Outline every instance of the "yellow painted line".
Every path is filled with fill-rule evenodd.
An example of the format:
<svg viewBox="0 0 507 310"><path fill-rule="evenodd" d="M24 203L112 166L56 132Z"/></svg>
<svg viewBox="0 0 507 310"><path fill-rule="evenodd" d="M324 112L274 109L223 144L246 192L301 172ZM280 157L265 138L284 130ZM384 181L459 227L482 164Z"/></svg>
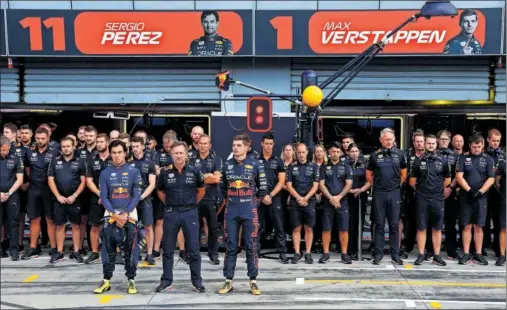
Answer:
<svg viewBox="0 0 507 310"><path fill-rule="evenodd" d="M441 309L442 307L440 302L433 301L429 303L432 308L435 309Z"/></svg>
<svg viewBox="0 0 507 310"><path fill-rule="evenodd" d="M113 299L121 298L124 296L118 295L104 295L100 296L96 296L99 298L99 303L102 304L107 304Z"/></svg>
<svg viewBox="0 0 507 310"><path fill-rule="evenodd" d="M404 267L406 269L412 269L415 267L413 265L409 264L405 264Z"/></svg>
<svg viewBox="0 0 507 310"><path fill-rule="evenodd" d="M138 267L144 268L145 267L156 267L156 265L149 265L148 262L145 261L143 262L139 264L138 263Z"/></svg>
<svg viewBox="0 0 507 310"><path fill-rule="evenodd" d="M30 276L23 280L22 282L25 283L29 283L38 279L39 277L40 276L36 274L31 276Z"/></svg>
<svg viewBox="0 0 507 310"><path fill-rule="evenodd" d="M507 287L506 284L500 283L480 283L458 282L445 282L423 281L407 281L401 280L397 281L371 280L309 280L305 279L305 283L334 284L362 284L385 285L402 285L429 286L436 286L459 287L475 287L498 288L503 288Z"/></svg>

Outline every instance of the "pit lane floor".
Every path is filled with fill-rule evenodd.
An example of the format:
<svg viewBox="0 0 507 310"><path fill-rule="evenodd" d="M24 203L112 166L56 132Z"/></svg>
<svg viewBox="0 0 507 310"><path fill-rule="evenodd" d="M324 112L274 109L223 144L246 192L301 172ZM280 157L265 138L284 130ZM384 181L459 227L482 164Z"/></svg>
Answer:
<svg viewBox="0 0 507 310"><path fill-rule="evenodd" d="M352 265L341 264L339 254L332 253L331 262L324 265L316 263L320 254L313 254L315 264L282 265L277 260L264 258L260 260L260 275L257 282L263 294L255 297L249 293L246 272L245 254L241 254L238 259L233 292L223 297L215 292L222 284L223 252L220 266L212 266L203 252L202 275L207 292L201 294L193 292L190 282L190 274L188 264L177 260L174 269L175 280L171 292L155 293L162 271L162 262L157 260L156 266L146 266L140 262L136 279L138 293L134 295L127 294L123 266L118 264L112 281L112 290L102 295L95 295L91 292L99 283L102 277L100 264L89 265L77 264L68 259L68 252L65 260L55 265L49 263L49 258L45 249L45 254L34 260L13 262L8 258L1 259L1 309L65 308L138 309L180 308L233 309L273 308L282 309L334 309L338 308L355 309L376 309L506 309L506 267L495 267L492 256L488 257L489 266L470 265L462 266L450 260L445 268L426 262L421 266L413 266L414 254L405 261L405 266L395 266L390 263L389 255L384 256L384 262L379 266L373 266L370 261L354 261Z"/></svg>

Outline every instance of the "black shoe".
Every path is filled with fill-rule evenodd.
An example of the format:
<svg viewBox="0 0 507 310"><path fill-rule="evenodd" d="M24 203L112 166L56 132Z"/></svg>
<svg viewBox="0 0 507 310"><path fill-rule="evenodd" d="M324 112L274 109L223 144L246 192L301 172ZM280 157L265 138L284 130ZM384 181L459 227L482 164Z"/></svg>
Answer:
<svg viewBox="0 0 507 310"><path fill-rule="evenodd" d="M145 258L145 262L149 265L153 265L152 266L156 264L154 258L153 259L153 254L147 254Z"/></svg>
<svg viewBox="0 0 507 310"><path fill-rule="evenodd" d="M425 261L429 261L433 258L434 254L435 253L427 252L425 255Z"/></svg>
<svg viewBox="0 0 507 310"><path fill-rule="evenodd" d="M408 259L408 255L406 251L404 250L400 250L400 257L403 259Z"/></svg>
<svg viewBox="0 0 507 310"><path fill-rule="evenodd" d="M10 242L9 239L10 238L5 238L0 244L0 245L2 252L6 253L9 247Z"/></svg>
<svg viewBox="0 0 507 310"><path fill-rule="evenodd" d="M349 255L347 254L342 254L341 257L342 262L345 264L352 264L352 261Z"/></svg>
<svg viewBox="0 0 507 310"><path fill-rule="evenodd" d="M154 259L160 259L162 258L161 255L160 251L157 251L153 250L152 254Z"/></svg>
<svg viewBox="0 0 507 310"><path fill-rule="evenodd" d="M42 255L43 253L42 252L42 248L39 244L36 248L36 251L37 255Z"/></svg>
<svg viewBox="0 0 507 310"><path fill-rule="evenodd" d="M328 253L323 253L318 262L322 264L324 264L330 261L330 254Z"/></svg>
<svg viewBox="0 0 507 310"><path fill-rule="evenodd" d="M79 253L83 256L86 256L87 255L87 251L83 248L81 249L79 249Z"/></svg>
<svg viewBox="0 0 507 310"><path fill-rule="evenodd" d="M25 252L21 259L23 260L27 260L35 258L38 258L39 256L38 250L35 248L31 248L26 251Z"/></svg>
<svg viewBox="0 0 507 310"><path fill-rule="evenodd" d="M48 253L49 256L51 257L55 255L57 252L58 254L58 250L55 248L51 248L49 252Z"/></svg>
<svg viewBox="0 0 507 310"><path fill-rule="evenodd" d="M57 263L63 261L64 257L63 253L59 252L55 252L57 253L53 254L50 260L50 263Z"/></svg>
<svg viewBox="0 0 507 310"><path fill-rule="evenodd" d="M169 291L172 289L172 283L166 282L164 281L160 283L158 287L157 285L156 291L155 289L156 292Z"/></svg>
<svg viewBox="0 0 507 310"><path fill-rule="evenodd" d="M220 259L219 261L218 255L212 255L214 256L210 256L209 259L211 264L214 265L219 265L220 263Z"/></svg>
<svg viewBox="0 0 507 310"><path fill-rule="evenodd" d="M289 261L285 253L280 253L279 257L279 261L280 260L282 264L288 264L289 262Z"/></svg>
<svg viewBox="0 0 507 310"><path fill-rule="evenodd" d="M459 263L461 265L466 265L470 263L471 261L472 263L472 258L470 254L466 253L460 258Z"/></svg>
<svg viewBox="0 0 507 310"><path fill-rule="evenodd" d="M403 266L404 264L403 260L399 258L392 258L392 261L391 262L395 265Z"/></svg>
<svg viewBox="0 0 507 310"><path fill-rule="evenodd" d="M20 257L19 256L19 252L15 250L12 250L10 254L12 262L13 261L19 261Z"/></svg>
<svg viewBox="0 0 507 310"><path fill-rule="evenodd" d="M375 251L375 248L373 243L372 242L366 251L372 253Z"/></svg>
<svg viewBox="0 0 507 310"><path fill-rule="evenodd" d="M480 254L476 254L474 257L474 261L478 263L479 265L483 265L484 266L488 265L488 261L484 258L484 256Z"/></svg>
<svg viewBox="0 0 507 310"><path fill-rule="evenodd" d="M69 259L74 259L75 256L75 252L73 252L69 255Z"/></svg>
<svg viewBox="0 0 507 310"><path fill-rule="evenodd" d="M193 286L193 290L196 292L201 293L205 293L206 291L205 287L202 285L198 286Z"/></svg>
<svg viewBox="0 0 507 310"><path fill-rule="evenodd" d="M309 264L313 264L314 262L313 258L311 254L312 253L306 253L305 256L305 263Z"/></svg>
<svg viewBox="0 0 507 310"><path fill-rule="evenodd" d="M99 261L100 259L100 257L98 253L94 252L92 252L85 261L85 264L91 264Z"/></svg>
<svg viewBox="0 0 507 310"><path fill-rule="evenodd" d="M505 266L506 261L506 257L507 256L503 255L501 256L500 256L497 260L495 264L497 266Z"/></svg>
<svg viewBox="0 0 507 310"><path fill-rule="evenodd" d="M296 264L299 263L300 259L301 261L302 255L301 253L295 253L292 259L292 264Z"/></svg>
<svg viewBox="0 0 507 310"><path fill-rule="evenodd" d="M382 257L375 257L372 262L374 265L380 265L382 263L383 259Z"/></svg>
<svg viewBox="0 0 507 310"><path fill-rule="evenodd" d="M72 259L77 263L84 263L84 260L80 252L76 252L72 254L74 255L73 256Z"/></svg>
<svg viewBox="0 0 507 310"><path fill-rule="evenodd" d="M435 264L439 266L445 266L447 265L445 261L442 259L440 255L435 255L433 258L433 264Z"/></svg>
<svg viewBox="0 0 507 310"><path fill-rule="evenodd" d="M0 256L1 258L5 258L9 257L8 253L2 249L0 249Z"/></svg>
<svg viewBox="0 0 507 310"><path fill-rule="evenodd" d="M425 258L424 254L419 254L417 258L414 263L414 265L422 265L425 260Z"/></svg>
<svg viewBox="0 0 507 310"><path fill-rule="evenodd" d="M359 257L357 253L352 254L350 256L351 260L356 261L360 260L359 259Z"/></svg>

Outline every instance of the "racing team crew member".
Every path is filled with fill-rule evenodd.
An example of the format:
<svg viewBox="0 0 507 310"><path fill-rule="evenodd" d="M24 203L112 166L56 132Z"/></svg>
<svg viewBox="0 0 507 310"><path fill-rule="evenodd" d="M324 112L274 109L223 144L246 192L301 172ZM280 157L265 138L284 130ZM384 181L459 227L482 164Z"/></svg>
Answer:
<svg viewBox="0 0 507 310"><path fill-rule="evenodd" d="M257 247L259 252L261 248L261 241L264 231L264 222L266 211L274 225L277 246L280 261L286 265L289 261L286 256L287 251L284 218L284 211L282 207L280 192L285 184L286 176L286 169L282 160L278 157L273 155L273 151L275 142L275 137L270 133L266 133L261 140L261 144L263 152L259 160L264 169L266 175L268 195L260 203L258 208L259 222L259 232L257 240Z"/></svg>
<svg viewBox="0 0 507 310"><path fill-rule="evenodd" d="M48 185L48 168L52 160L59 153L55 150L49 148L49 133L46 128L40 127L35 132L36 147L32 149L27 150L25 161L26 165L25 169L30 181L27 206L28 216L31 220L30 229L30 249L24 253L22 260L37 258L41 253L37 247L37 243L41 229L41 216L45 216L47 223L47 230L51 245L50 257L56 252L56 232L53 220L53 198Z"/></svg>
<svg viewBox="0 0 507 310"><path fill-rule="evenodd" d="M451 183L444 188L445 205L444 212L444 221L446 240L446 250L448 259L458 260L457 245L458 247L457 238L457 233L456 226L459 209L459 203L457 190L458 186L455 176L457 162L459 155L448 147L451 141L451 133L446 130L441 130L437 133L438 147L435 153L447 160L451 174Z"/></svg>
<svg viewBox="0 0 507 310"><path fill-rule="evenodd" d="M217 30L219 25L219 16L217 11L203 11L201 15L201 22L205 35L192 41L190 45L190 50L188 54L190 56L218 56L233 55L233 49L231 41L217 34Z"/></svg>
<svg viewBox="0 0 507 310"><path fill-rule="evenodd" d="M405 183L404 187L402 189L404 192L401 210L401 219L400 223L402 228L404 228L404 244L405 248L404 251L400 249L400 255L403 258L408 258L407 253L413 250L415 243L417 229L416 226L416 214L415 193L413 187ZM425 148L425 141L424 132L418 128L412 135L412 147L406 152L407 164L407 174L409 174L417 158L422 158ZM399 229L400 233L400 239L403 234L403 229Z"/></svg>
<svg viewBox="0 0 507 310"><path fill-rule="evenodd" d="M156 191L154 191L152 196L153 200L154 218L155 223L154 234L154 238L153 255L154 259L161 259L160 249L163 236L164 208L164 204L159 198ZM169 130L164 133L162 140L163 142L163 149L157 152L155 158L155 164L157 176L159 176L161 167L166 167L174 163L171 156L171 149L173 145L177 140L176 132Z"/></svg>
<svg viewBox="0 0 507 310"><path fill-rule="evenodd" d="M292 260L292 264L296 264L302 259L302 253L300 252L301 232L301 227L304 223L306 248L305 257L305 262L312 265L313 261L311 253L311 249L313 241L313 228L316 222L316 205L315 194L318 190L320 178L319 167L314 163L308 160L308 147L303 143L299 143L296 148L297 158L297 162L287 168L287 179L286 186L291 196L290 203L290 217L293 229L292 235L295 253Z"/></svg>
<svg viewBox="0 0 507 310"><path fill-rule="evenodd" d="M90 211L88 217L88 223L91 227L90 232L91 254L85 259L85 264L91 264L99 261L99 236L101 225L105 210L100 197L99 185L101 172L112 165L109 149L109 135L102 133L96 137L96 148L98 153L94 156L90 156L88 160L86 180L88 187L92 195L90 201Z"/></svg>
<svg viewBox="0 0 507 310"><path fill-rule="evenodd" d="M470 254L470 244L472 237L472 225L474 230L474 240L476 253L473 259L481 265L487 265L488 263L481 253L483 241L483 228L486 223L487 209L487 193L490 188L495 182L493 169L494 165L493 159L488 155L482 152L484 145L484 138L479 134L474 134L469 139L469 154L460 156L456 169L456 178L461 188L460 195L460 222L463 227L462 237L464 254L459 261L459 264L467 264L473 260Z"/></svg>
<svg viewBox="0 0 507 310"><path fill-rule="evenodd" d="M506 197L506 162L502 160L499 164L496 171L496 185L497 189L500 193L501 198L500 202L499 217L499 239L499 256L496 262L496 266L504 266L506 261L506 202L507 204Z"/></svg>
<svg viewBox="0 0 507 310"><path fill-rule="evenodd" d="M431 235L434 254L433 259L433 263L444 267L446 264L440 256L440 252L444 214L445 201L444 190L451 182L450 167L446 158L438 155L435 152L437 145L437 138L433 135L427 135L425 138L425 154L421 157L417 157L411 169L409 183L412 188L415 188L415 197L417 232L417 245L419 254L413 265L421 265L425 259L424 251L427 239L426 232L429 221L431 223L432 233Z"/></svg>
<svg viewBox="0 0 507 310"><path fill-rule="evenodd" d="M137 240L138 233L136 224L138 220L136 207L140 200L142 188L142 181L140 172L126 163L126 154L128 150L127 146L121 141L114 141L109 144L109 151L111 155L113 165L105 169L100 175L100 197L106 211L101 236L102 240L101 255L103 266L103 280L99 286L94 291L95 294L100 294L111 289L110 282L115 268L116 248L123 245L123 249L125 253L125 274L128 279L127 291L130 295L137 293L134 279L136 275L137 264L139 257L138 244Z"/></svg>
<svg viewBox="0 0 507 310"><path fill-rule="evenodd" d="M10 141L11 145L9 152L9 155L15 155L19 158L25 168L25 165L26 152L29 147L32 147L31 140L32 133L30 128L25 125L21 126L20 133L21 140L18 145L16 141L17 131L17 125L10 123L6 123L3 128L3 135ZM24 230L24 220L26 217L26 207L27 199L28 179L24 171L24 183L20 187L21 190L18 191L20 208L19 215L20 222L18 235L19 237L19 244L18 251L20 252L24 250L23 246ZM21 222L23 223L21 226Z"/></svg>
<svg viewBox="0 0 507 310"><path fill-rule="evenodd" d="M154 162L149 159L144 151L145 147L145 142L143 138L138 136L132 138L131 143L133 159L129 162L131 166L136 168L141 172L142 186L142 192L139 205L137 207L138 214L144 226L146 242L147 254L144 260L150 265L155 265L155 263L152 252L153 251L154 233L153 229L154 219L154 213L151 195L156 185L156 171Z"/></svg>
<svg viewBox="0 0 507 310"><path fill-rule="evenodd" d="M323 253L318 263L326 263L330 261L329 249L331 238L331 232L336 221L339 234L339 239L341 247L341 258L343 263L351 265L352 261L347 251L349 240L348 229L349 231L349 222L348 193L352 186L353 178L353 174L347 159L344 157L340 158L341 143L335 141L329 149L330 161L321 167L320 172L320 187L323 197L322 228L322 237Z"/></svg>
<svg viewBox="0 0 507 310"><path fill-rule="evenodd" d="M92 202L91 201L92 194L87 186L80 196L81 219L80 228L80 251L81 255L86 255L84 248L84 241L85 235L88 231L88 247L92 249L91 242L91 234L88 223L88 218ZM80 158L85 161L86 165L88 163L89 157L94 157L97 153L96 145L97 133L97 129L93 126L85 126L83 129L83 135L84 143L80 149L76 150L76 153L78 153Z"/></svg>
<svg viewBox="0 0 507 310"><path fill-rule="evenodd" d="M500 205L501 197L500 193L496 187L492 187L488 194L488 215L486 219L486 225L484 229L484 239L483 248L491 243L491 236L490 227L491 219L493 222L493 234L495 242L492 245L493 250L495 251L496 257L499 257L499 242L498 244L500 230L499 226L500 216L500 209L503 208L505 209L505 205ZM506 160L506 153L500 148L501 136L500 130L492 129L488 133L488 139L487 137L488 146L486 153L493 158L495 172L498 167L499 163Z"/></svg>
<svg viewBox="0 0 507 310"><path fill-rule="evenodd" d="M399 238L398 223L400 216L400 199L401 201L400 188L406 179L407 173L407 166L405 154L400 150L394 147L395 136L393 130L389 128L385 128L381 131L379 140L383 148L371 154L366 172L367 181L373 184L374 189L373 193L375 225L376 236L375 239L375 256L373 260L373 264L378 265L382 262L384 246L384 228L386 217L389 225L390 251L393 264L403 265L403 261L399 258Z"/></svg>
<svg viewBox="0 0 507 310"><path fill-rule="evenodd" d="M19 251L18 244L19 240L20 210L20 201L18 192L18 188L23 184L24 166L22 160L17 156L9 153L11 148L11 144L8 138L3 135L0 139L0 225L0 230L4 230L4 216L7 220L5 231L9 236L10 240L9 247L9 251L11 256L11 260L15 261L19 261Z"/></svg>
<svg viewBox="0 0 507 310"><path fill-rule="evenodd" d="M351 256L351 260L358 260L358 254L361 249L362 252L362 246L359 245L357 241L359 237L362 245L362 230L359 236L359 227L363 227L365 222L366 206L368 196L367 191L370 189L371 185L366 179L365 173L366 169L366 160L363 155L361 159L361 151L356 143L350 143L348 147L348 156L350 159L349 163L351 167L353 175L353 181L351 190L349 190L349 202L348 200L349 208L349 239L348 252ZM359 216L361 216L361 224L358 225L359 220ZM359 215L359 209L361 209L361 215Z"/></svg>
<svg viewBox="0 0 507 310"><path fill-rule="evenodd" d="M57 252L50 258L50 263L56 263L63 260L64 256L63 252L66 233L66 222L70 221L72 228L72 237L74 245L74 252L69 257L79 263L83 263L84 259L79 251L80 241L81 205L79 197L83 191L86 185L86 170L85 161L75 156L75 151L74 140L68 136L60 140L61 151L61 155L55 157L49 166L48 173L48 184L55 198L54 203L54 221L56 225L56 234Z"/></svg>
<svg viewBox="0 0 507 310"><path fill-rule="evenodd" d="M205 194L205 190L201 171L193 166L186 163L187 155L187 143L180 141L176 141L171 150L171 154L174 164L161 168L161 172L157 183L157 192L159 197L165 204L163 244L163 274L161 278L161 282L156 289L156 292L172 289L173 276L174 252L176 247L176 243L179 230L182 229L188 249L186 249L187 261L190 267L192 284L195 291L203 294L206 290L202 284L201 271L200 241L199 234L199 213L197 209L198 204Z"/></svg>
<svg viewBox="0 0 507 310"><path fill-rule="evenodd" d="M51 138L53 131L50 125L45 123L39 125L39 128L43 128L47 130L48 134L48 148L52 151L56 153L57 153L61 150L59 142L55 141L56 140L51 140Z"/></svg>
<svg viewBox="0 0 507 310"><path fill-rule="evenodd" d="M208 228L208 253L210 261L214 265L219 265L220 263L218 252L218 234L219 230L217 220L217 208L219 200L219 186L222 168L222 162L221 158L210 152L211 146L211 140L208 135L202 134L199 139L198 155L192 159L189 159L190 164L200 171L202 173L205 186L205 194L199 203L199 219L205 217Z"/></svg>
<svg viewBox="0 0 507 310"><path fill-rule="evenodd" d="M247 152L250 145L250 139L246 134L234 136L232 145L233 153L233 158L225 161L222 171L222 193L226 203L226 209L224 217L225 225L226 251L223 270L226 281L218 293L225 294L233 290L233 281L236 265L238 246L238 239L240 227L242 228L243 239L247 257L247 274L250 279L250 292L255 295L260 295L261 292L257 285L256 279L258 275L258 261L257 242L259 222L258 222L257 199L261 199L267 202L267 182L264 170L264 166L260 165L258 161L247 156Z"/></svg>
<svg viewBox="0 0 507 310"><path fill-rule="evenodd" d="M148 148L148 142L149 144L148 136L147 132L143 130L137 130L133 137L137 137L142 139L142 143L144 147L143 154L146 160L149 161L154 161L156 158L156 151Z"/></svg>

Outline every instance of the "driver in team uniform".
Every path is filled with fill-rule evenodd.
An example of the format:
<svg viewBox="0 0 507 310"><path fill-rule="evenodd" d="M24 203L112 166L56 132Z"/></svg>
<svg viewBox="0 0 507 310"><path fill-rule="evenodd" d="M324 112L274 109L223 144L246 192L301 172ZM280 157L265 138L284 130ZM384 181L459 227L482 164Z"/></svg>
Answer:
<svg viewBox="0 0 507 310"><path fill-rule="evenodd" d="M473 55L482 54L482 49L481 44L474 35L477 29L478 23L478 17L477 13L473 10L468 9L463 11L460 15L459 24L460 22L461 31L458 35L450 39L446 44L444 48L443 54L460 55Z"/></svg>
<svg viewBox="0 0 507 310"><path fill-rule="evenodd" d="M190 56L214 56L233 55L233 49L231 41L217 34L217 30L219 25L219 16L217 11L203 11L201 18L202 25L205 35L192 41L190 45L190 50L188 54Z"/></svg>

